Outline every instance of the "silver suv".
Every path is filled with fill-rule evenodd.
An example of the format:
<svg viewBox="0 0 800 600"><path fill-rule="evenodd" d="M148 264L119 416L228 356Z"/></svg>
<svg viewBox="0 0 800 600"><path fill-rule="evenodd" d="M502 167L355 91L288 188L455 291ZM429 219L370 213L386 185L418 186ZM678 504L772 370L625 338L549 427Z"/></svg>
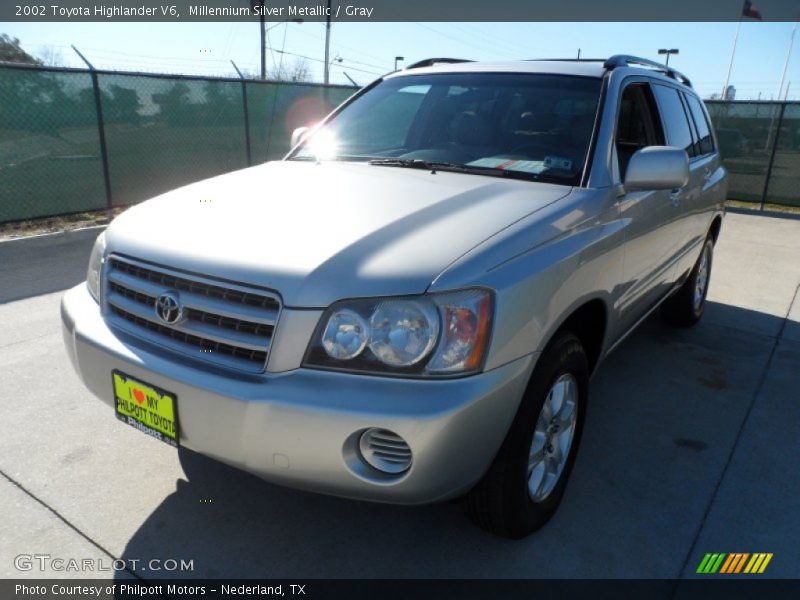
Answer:
<svg viewBox="0 0 800 600"><path fill-rule="evenodd" d="M130 208L100 235L91 254L87 282L65 293L61 307L67 351L86 386L124 422L187 453L196 451L280 484L352 498L403 504L429 503L464 496L475 523L499 535L518 539L543 525L557 509L576 455L586 412L590 377L602 360L636 325L658 308L669 323L692 326L702 316L714 250L723 217L726 180L708 114L686 78L669 67L626 55L603 61L536 61L485 63L436 59L388 74L356 94L316 127L297 133L298 142L286 158L189 185Z"/></svg>

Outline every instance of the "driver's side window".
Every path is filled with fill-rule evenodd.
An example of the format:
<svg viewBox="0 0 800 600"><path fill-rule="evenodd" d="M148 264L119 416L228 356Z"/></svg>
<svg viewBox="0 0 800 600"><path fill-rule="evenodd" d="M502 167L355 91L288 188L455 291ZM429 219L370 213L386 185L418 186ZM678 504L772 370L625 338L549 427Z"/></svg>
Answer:
<svg viewBox="0 0 800 600"><path fill-rule="evenodd" d="M663 144L663 135L655 107L655 103L649 86L643 82L629 85L624 89L619 108L615 142L619 165L620 176L623 180L630 159L635 152L647 146Z"/></svg>

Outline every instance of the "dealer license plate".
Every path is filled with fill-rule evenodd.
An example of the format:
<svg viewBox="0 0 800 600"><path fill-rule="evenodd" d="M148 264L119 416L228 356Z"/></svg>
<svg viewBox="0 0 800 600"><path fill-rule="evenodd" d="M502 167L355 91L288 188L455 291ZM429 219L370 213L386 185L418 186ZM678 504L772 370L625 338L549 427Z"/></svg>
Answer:
<svg viewBox="0 0 800 600"><path fill-rule="evenodd" d="M115 402L115 411L117 418L147 434L173 446L178 446L177 399L175 395L152 385L133 378L119 371L114 370L112 374Z"/></svg>

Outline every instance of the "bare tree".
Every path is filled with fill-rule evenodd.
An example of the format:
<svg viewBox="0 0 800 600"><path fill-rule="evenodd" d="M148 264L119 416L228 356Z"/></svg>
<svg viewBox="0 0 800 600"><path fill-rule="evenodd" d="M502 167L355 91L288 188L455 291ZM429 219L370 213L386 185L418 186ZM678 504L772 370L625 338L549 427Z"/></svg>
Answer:
<svg viewBox="0 0 800 600"><path fill-rule="evenodd" d="M46 66L55 67L65 66L62 53L59 49L53 46L43 46L38 53L38 57L41 63Z"/></svg>
<svg viewBox="0 0 800 600"><path fill-rule="evenodd" d="M290 78L292 81L303 82L309 81L311 77L311 71L310 66L307 60L303 58L299 58L294 61L290 74Z"/></svg>
<svg viewBox="0 0 800 600"><path fill-rule="evenodd" d="M307 60L303 58L296 58L292 63L288 64L281 63L272 67L268 73L268 78L277 81L300 82L306 82L310 80L311 76L311 70Z"/></svg>

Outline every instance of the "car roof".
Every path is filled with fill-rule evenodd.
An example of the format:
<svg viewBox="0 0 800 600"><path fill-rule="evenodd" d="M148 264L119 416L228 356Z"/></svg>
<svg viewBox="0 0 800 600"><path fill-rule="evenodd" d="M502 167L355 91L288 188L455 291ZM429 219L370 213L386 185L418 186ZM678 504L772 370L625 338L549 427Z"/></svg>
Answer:
<svg viewBox="0 0 800 600"><path fill-rule="evenodd" d="M601 78L606 71L602 61L591 61L527 60L511 61L477 62L468 61L452 63L435 63L430 66L408 68L389 74L385 78L423 74L474 72L517 73L561 74Z"/></svg>
<svg viewBox="0 0 800 600"><path fill-rule="evenodd" d="M522 60L487 62L475 62L466 60L441 58L427 59L411 65L401 70L387 74L384 78L390 78L426 74L451 73L513 73L554 74L601 78L610 71L619 69L626 73L644 75L654 79L676 84L693 93L691 83L686 76L672 68L650 60L628 55L615 55L607 59L564 59Z"/></svg>

